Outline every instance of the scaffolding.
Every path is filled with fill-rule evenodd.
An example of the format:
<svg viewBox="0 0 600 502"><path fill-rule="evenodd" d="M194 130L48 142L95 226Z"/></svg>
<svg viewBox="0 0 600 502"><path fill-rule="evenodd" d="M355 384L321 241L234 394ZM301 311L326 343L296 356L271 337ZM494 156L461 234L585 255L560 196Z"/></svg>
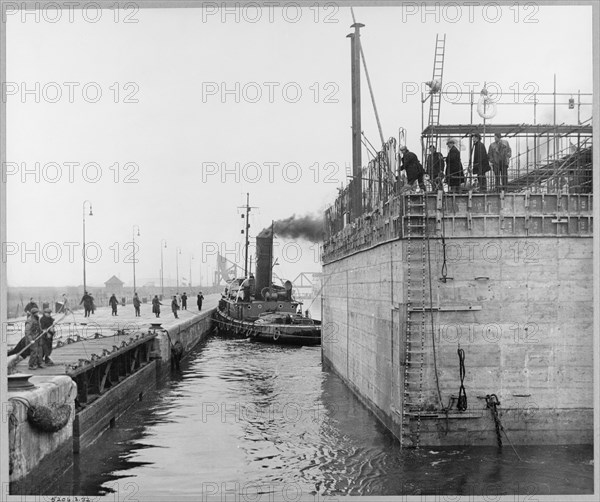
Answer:
<svg viewBox="0 0 600 502"><path fill-rule="evenodd" d="M473 91L466 93L440 91L440 97L451 96L450 105L458 106L465 105L471 109L468 123L450 124L424 124L424 110L422 106L422 119L423 127L421 138L423 153L429 145L443 144L451 137L457 139L464 149L461 155L467 181L464 187L477 191L477 177L473 175L472 162L472 134L479 133L487 151L497 132L511 146L512 154L508 167L508 184L499 187L497 175L492 171L487 174L487 185L492 191L519 192L527 190L533 193L554 193L558 191L572 193L592 193L592 118L581 121L581 107L592 105L590 93L534 93L526 95L522 103L519 95L508 99L495 101L490 99L484 86L477 101ZM488 118L493 118L497 107L511 106L530 107L533 114L533 123L489 123ZM571 109L577 108L577 124L556 123L556 110L558 106L567 106ZM542 106L553 106L553 123L537 123L538 110ZM479 123L474 123L474 109L483 120ZM552 101L543 101L552 96ZM491 110L485 110L486 104Z"/></svg>
<svg viewBox="0 0 600 502"><path fill-rule="evenodd" d="M582 113L591 109L593 93L557 93L555 75L553 92L535 92L525 93L518 90L509 95L490 92L484 83L478 94L472 89L467 92L458 90L444 91L443 81L446 35L436 35L432 80L425 83L430 91L421 93L421 164L427 166L428 146L434 146L443 155L442 147L450 137L458 141L465 181L458 189L458 193L494 192L499 193L592 194L592 117L581 120ZM407 185L400 175L401 166L396 149L406 145L406 130L400 127L398 139L390 138L379 151L367 140L360 126L360 79L358 59L360 53L364 63L359 37L360 23L355 23L352 37L353 85L353 164L349 183L340 189L334 204L325 211L326 235L333 235L361 217L381 213L395 196L414 192L416 188ZM498 132L512 150L506 169L499 169L493 165L485 175L486 186L479 187L480 176L473 172L473 134L478 133L487 153ZM458 123L440 125L440 110L442 101L447 101L450 108L467 110L471 113ZM506 112L510 106L516 106L522 117L532 111L532 121L528 123L508 122L496 123L498 108ZM577 124L557 123L557 108L564 106L577 112ZM538 111L550 106L553 110L551 123L539 123L538 114L547 118L547 114ZM362 165L361 155L363 145L372 157L366 166ZM374 106L381 139L383 138L376 108ZM425 182L428 192L433 188L430 180ZM443 192L449 191L447 185L443 183ZM489 88L495 89L495 84L489 83ZM463 116L461 111L452 116ZM372 99L372 90L367 76Z"/></svg>

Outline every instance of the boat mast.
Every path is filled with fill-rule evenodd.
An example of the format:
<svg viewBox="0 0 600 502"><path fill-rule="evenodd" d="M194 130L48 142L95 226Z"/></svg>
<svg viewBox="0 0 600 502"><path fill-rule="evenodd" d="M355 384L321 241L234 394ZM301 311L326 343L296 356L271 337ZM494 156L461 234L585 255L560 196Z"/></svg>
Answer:
<svg viewBox="0 0 600 502"><path fill-rule="evenodd" d="M246 209L245 218L246 223L245 226L245 260L244 273L244 277L248 277L248 259L249 237L249 230L250 226L248 217L249 217L250 208L249 203L249 193L247 193L247 200L245 208Z"/></svg>
<svg viewBox="0 0 600 502"><path fill-rule="evenodd" d="M273 252L274 230L274 222L272 219L271 230L270 255L270 259L269 276L269 280L268 287L271 288L272 281L273 275L273 269L274 265L273 260Z"/></svg>

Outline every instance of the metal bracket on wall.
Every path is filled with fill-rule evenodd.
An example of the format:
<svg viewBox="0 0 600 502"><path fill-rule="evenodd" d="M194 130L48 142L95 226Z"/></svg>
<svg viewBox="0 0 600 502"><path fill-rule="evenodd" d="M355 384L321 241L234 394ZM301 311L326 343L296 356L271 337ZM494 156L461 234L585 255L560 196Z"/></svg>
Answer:
<svg viewBox="0 0 600 502"><path fill-rule="evenodd" d="M407 311L412 312L435 311L446 311L450 312L455 311L478 311L482 310L482 305L454 305L452 306L428 307L423 308L415 307L409 307Z"/></svg>

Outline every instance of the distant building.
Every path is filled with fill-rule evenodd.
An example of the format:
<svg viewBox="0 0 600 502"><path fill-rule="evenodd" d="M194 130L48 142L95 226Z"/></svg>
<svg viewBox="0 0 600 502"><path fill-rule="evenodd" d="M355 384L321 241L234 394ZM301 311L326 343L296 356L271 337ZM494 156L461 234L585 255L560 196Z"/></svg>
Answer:
<svg viewBox="0 0 600 502"><path fill-rule="evenodd" d="M116 293L121 293L123 289L124 282L122 281L114 275L111 278L104 282L107 292L113 293L118 294Z"/></svg>

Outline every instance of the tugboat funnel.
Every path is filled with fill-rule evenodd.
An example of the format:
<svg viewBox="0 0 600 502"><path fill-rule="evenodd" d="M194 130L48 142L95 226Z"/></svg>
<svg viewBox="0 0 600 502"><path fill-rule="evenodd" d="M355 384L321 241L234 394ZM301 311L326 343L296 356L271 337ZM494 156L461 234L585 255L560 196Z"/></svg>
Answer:
<svg viewBox="0 0 600 502"><path fill-rule="evenodd" d="M272 228L268 227L261 231L256 238L257 259L256 262L256 299L266 300L265 299L262 294L263 289L271 286L272 278L272 258L273 236Z"/></svg>

